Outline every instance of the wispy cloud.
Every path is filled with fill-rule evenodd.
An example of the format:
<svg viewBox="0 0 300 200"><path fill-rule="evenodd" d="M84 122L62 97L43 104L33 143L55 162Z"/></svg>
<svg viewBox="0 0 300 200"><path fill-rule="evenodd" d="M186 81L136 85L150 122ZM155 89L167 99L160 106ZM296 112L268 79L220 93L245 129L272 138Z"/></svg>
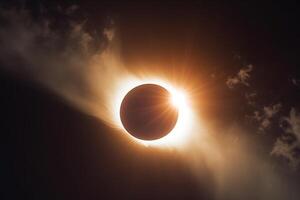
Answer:
<svg viewBox="0 0 300 200"><path fill-rule="evenodd" d="M65 13L69 15L73 14L73 13L79 9L79 6L75 4L72 5L65 10Z"/></svg>
<svg viewBox="0 0 300 200"><path fill-rule="evenodd" d="M252 106L255 106L256 103L255 100L257 96L257 94L258 93L254 92L247 93L249 92L245 93L245 96L247 103L248 104Z"/></svg>
<svg viewBox="0 0 300 200"><path fill-rule="evenodd" d="M280 110L282 106L280 103L279 103L272 105L268 106L264 106L262 110L263 111L254 111L253 119L257 121L259 123L259 127L258 130L262 132L269 128L271 126L272 122L272 120L274 117Z"/></svg>
<svg viewBox="0 0 300 200"><path fill-rule="evenodd" d="M253 65L250 64L245 67L239 70L239 71L235 76L231 77L229 77L226 81L226 85L231 89L233 89L236 85L241 84L247 86L249 86L250 85L248 81L250 77L250 73L253 69Z"/></svg>
<svg viewBox="0 0 300 200"><path fill-rule="evenodd" d="M300 86L300 80L293 78L291 80L292 84L296 86Z"/></svg>
<svg viewBox="0 0 300 200"><path fill-rule="evenodd" d="M295 108L290 109L290 116L288 117L283 118L283 122L284 122L288 123L286 127L282 127L284 131L284 134L278 138L277 139L274 145L272 150L271 155L274 155L282 157L288 160L289 164L293 169L297 169L300 163L300 158L296 151L300 149L300 114L296 112Z"/></svg>
<svg viewBox="0 0 300 200"><path fill-rule="evenodd" d="M111 112L110 107L106 105L111 103L111 90L116 88L119 82L115 81L126 72L119 58L118 43L115 39L116 35L113 30L113 24L104 30L104 27L98 30L92 31L88 31L87 25L85 20L73 19L70 15L78 9L78 6L72 6L65 9L58 7L56 12L65 14L58 20L47 16L33 17L30 10L22 9L0 9L0 21L4 23L0 28L0 67L4 70L22 75L25 74L32 80L41 84L69 101L71 105L75 106L83 111L96 116L112 124L110 116Z"/></svg>

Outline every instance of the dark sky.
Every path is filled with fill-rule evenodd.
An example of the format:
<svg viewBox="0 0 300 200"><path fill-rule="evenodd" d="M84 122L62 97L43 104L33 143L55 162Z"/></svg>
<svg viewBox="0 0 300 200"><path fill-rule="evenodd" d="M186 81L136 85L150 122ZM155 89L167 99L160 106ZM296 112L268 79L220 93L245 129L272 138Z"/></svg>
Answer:
<svg viewBox="0 0 300 200"><path fill-rule="evenodd" d="M127 140L99 119L91 116L70 105L67 101L35 80L35 74L27 70L27 64L4 47L6 35L1 34L10 26L1 13L11 9L28 9L34 23L47 18L53 22L51 28L58 31L63 39L68 29L68 20L85 21L86 30L94 37L95 41L102 41L100 34L112 19L119 36L121 57L128 70L134 71L140 64L149 63L167 66L176 65L185 66L197 77L205 82L201 95L210 97L209 103L200 104L203 116L224 129L236 124L252 133L245 136L259 142L253 148L254 155L259 154L271 160L272 166L285 178L281 180L283 185L299 185L300 143L300 83L299 56L300 50L299 7L295 1L279 3L271 2L258 3L251 2L222 3L215 1L200 1L191 3L176 1L161 3L157 1L129 1L125 3L109 1L0 1L0 65L1 109L3 116L0 133L3 148L1 152L1 184L3 199L229 199L266 199L253 185L247 186L247 179L242 181L245 186L245 196L217 196L215 189L216 182L211 169L204 164L199 166L200 175L196 176L179 152L144 147ZM289 199L298 199L296 188L291 186ZM76 4L76 13L71 15L66 14L67 9ZM94 49L100 48L95 44ZM15 44L12 38L11 45Z"/></svg>

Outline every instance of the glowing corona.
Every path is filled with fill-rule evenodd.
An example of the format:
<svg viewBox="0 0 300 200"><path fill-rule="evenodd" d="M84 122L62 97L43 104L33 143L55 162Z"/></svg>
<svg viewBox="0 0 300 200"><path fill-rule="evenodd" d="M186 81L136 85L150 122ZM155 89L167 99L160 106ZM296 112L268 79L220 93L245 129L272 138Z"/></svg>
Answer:
<svg viewBox="0 0 300 200"><path fill-rule="evenodd" d="M189 137L188 136L191 132L190 128L191 128L194 121L193 119L193 115L188 99L188 95L183 90L175 88L175 87L167 82L160 79L150 79L152 78L144 79L140 79L132 77L127 78L120 82L120 86L114 96L113 107L113 120L115 125L131 139L146 146L155 146L160 147L177 146L185 143ZM144 84L156 84L161 86L165 88L170 92L172 96L170 100L170 103L177 107L179 113L177 122L173 130L169 134L162 138L155 140L147 141L138 139L132 136L127 132L123 126L119 115L121 103L126 94L133 88L137 86Z"/></svg>

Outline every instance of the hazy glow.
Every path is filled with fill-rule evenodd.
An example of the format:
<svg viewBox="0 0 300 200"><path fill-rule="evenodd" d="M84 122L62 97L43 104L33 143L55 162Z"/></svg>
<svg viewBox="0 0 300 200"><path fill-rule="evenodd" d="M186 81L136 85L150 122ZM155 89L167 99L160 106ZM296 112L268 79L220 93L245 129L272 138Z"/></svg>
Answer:
<svg viewBox="0 0 300 200"><path fill-rule="evenodd" d="M161 79L140 79L132 77L129 77L120 82L120 86L117 90L113 100L113 115L114 121L118 128L122 130L129 137L135 141L147 146L151 145L158 146L162 147L180 145L184 144L188 139L189 134L191 134L190 129L193 127L194 119L192 111L188 101L186 100L188 99L183 92L175 87L169 83ZM132 89L137 86L143 84L156 84L161 86L167 89L171 93L172 97L169 101L178 108L178 119L176 124L173 130L169 134L162 138L156 140L148 141L138 139L130 135L124 128L121 121L120 116L120 109L121 103L126 94Z"/></svg>

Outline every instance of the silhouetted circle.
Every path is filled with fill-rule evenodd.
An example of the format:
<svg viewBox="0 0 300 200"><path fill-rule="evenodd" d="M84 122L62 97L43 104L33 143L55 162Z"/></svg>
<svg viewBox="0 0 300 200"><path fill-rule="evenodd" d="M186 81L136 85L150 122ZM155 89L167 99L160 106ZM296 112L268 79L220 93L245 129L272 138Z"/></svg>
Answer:
<svg viewBox="0 0 300 200"><path fill-rule="evenodd" d="M139 86L138 86L129 91L122 101L120 111L120 117L123 125L127 132L133 136L140 139L145 140L153 140L161 138L167 135L174 127L177 121L178 116L178 112L177 108L173 106L170 102L171 94L164 88L158 85L154 84L144 84Z"/></svg>

